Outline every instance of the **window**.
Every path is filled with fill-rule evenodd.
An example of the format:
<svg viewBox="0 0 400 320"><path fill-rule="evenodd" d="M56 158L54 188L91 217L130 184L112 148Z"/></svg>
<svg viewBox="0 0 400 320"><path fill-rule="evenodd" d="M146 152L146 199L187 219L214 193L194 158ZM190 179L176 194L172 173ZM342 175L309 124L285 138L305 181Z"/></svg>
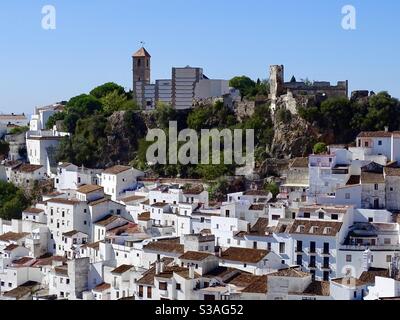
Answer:
<svg viewBox="0 0 400 320"><path fill-rule="evenodd" d="M247 264L245 262L243 266L245 269L247 266Z"/></svg>
<svg viewBox="0 0 400 320"><path fill-rule="evenodd" d="M70 280L68 279L66 279L66 284L69 284L70 282Z"/></svg>
<svg viewBox="0 0 400 320"><path fill-rule="evenodd" d="M351 199L351 194L350 193L346 193L345 196L346 201L347 200Z"/></svg>
<svg viewBox="0 0 400 320"><path fill-rule="evenodd" d="M159 285L159 289L165 291L167 290L167 283L165 282L160 282Z"/></svg>
<svg viewBox="0 0 400 320"><path fill-rule="evenodd" d="M316 266L316 257L314 256L310 256L309 267L310 268L315 268Z"/></svg>
<svg viewBox="0 0 400 320"><path fill-rule="evenodd" d="M297 232L300 233L304 233L305 231L305 226L301 225L298 227L298 228Z"/></svg>
<svg viewBox="0 0 400 320"><path fill-rule="evenodd" d="M319 219L323 220L324 218L324 212L319 212Z"/></svg>
<svg viewBox="0 0 400 320"><path fill-rule="evenodd" d="M285 244L286 243L283 242L279 243L279 252L280 254L284 254L285 252Z"/></svg>
<svg viewBox="0 0 400 320"><path fill-rule="evenodd" d="M297 255L297 257L296 261L297 265L302 266L302 255Z"/></svg>
<svg viewBox="0 0 400 320"><path fill-rule="evenodd" d="M87 225L87 221L85 219L84 224L85 225Z"/></svg>
<svg viewBox="0 0 400 320"><path fill-rule="evenodd" d="M272 215L272 220L275 221L279 220L280 219L280 215Z"/></svg>
<svg viewBox="0 0 400 320"><path fill-rule="evenodd" d="M374 221L372 217L370 217L369 219L368 217L368 222L371 223Z"/></svg>
<svg viewBox="0 0 400 320"><path fill-rule="evenodd" d="M180 283L176 283L176 290L181 290L181 284Z"/></svg>
<svg viewBox="0 0 400 320"><path fill-rule="evenodd" d="M316 243L313 241L311 241L310 244L310 251L311 253L315 253L316 251Z"/></svg>
<svg viewBox="0 0 400 320"><path fill-rule="evenodd" d="M310 218L310 216L311 216L309 212L304 212L304 218Z"/></svg>
<svg viewBox="0 0 400 320"><path fill-rule="evenodd" d="M326 227L324 230L324 234L331 234L332 232L332 228L330 227Z"/></svg>
<svg viewBox="0 0 400 320"><path fill-rule="evenodd" d="M324 271L323 274L323 281L329 281L329 271Z"/></svg>
<svg viewBox="0 0 400 320"><path fill-rule="evenodd" d="M384 241L385 246L386 245L390 245L391 243L391 239L389 238L385 238Z"/></svg>
<svg viewBox="0 0 400 320"><path fill-rule="evenodd" d="M357 290L356 292L355 290L353 295L356 300L357 297Z"/></svg>
<svg viewBox="0 0 400 320"><path fill-rule="evenodd" d="M377 184L375 184L374 188L375 190L379 190L379 185Z"/></svg>
<svg viewBox="0 0 400 320"><path fill-rule="evenodd" d="M303 250L303 242L299 240L297 242L297 246L296 251L298 252L302 252Z"/></svg>
<svg viewBox="0 0 400 320"><path fill-rule="evenodd" d="M393 187L390 187L390 191L393 192L394 191Z"/></svg>
<svg viewBox="0 0 400 320"><path fill-rule="evenodd" d="M382 141L380 139L378 142L379 147L380 146L382 146Z"/></svg>
<svg viewBox="0 0 400 320"><path fill-rule="evenodd" d="M152 287L147 287L147 298L150 299L152 298Z"/></svg>
<svg viewBox="0 0 400 320"><path fill-rule="evenodd" d="M387 263L391 263L392 261L392 256L391 255L387 255L386 257L386 261Z"/></svg>
<svg viewBox="0 0 400 320"><path fill-rule="evenodd" d="M329 254L330 250L330 248L329 243L324 243L323 253L325 254Z"/></svg>
<svg viewBox="0 0 400 320"><path fill-rule="evenodd" d="M338 214L331 214L331 220L338 220Z"/></svg>
<svg viewBox="0 0 400 320"><path fill-rule="evenodd" d="M216 229L219 229L219 224L216 224Z"/></svg>
<svg viewBox="0 0 400 320"><path fill-rule="evenodd" d="M346 262L352 262L352 255L346 255Z"/></svg>
<svg viewBox="0 0 400 320"><path fill-rule="evenodd" d="M141 284L139 287L139 293L138 294L141 299L143 296L143 287ZM117 290L117 298L119 298L119 293Z"/></svg>

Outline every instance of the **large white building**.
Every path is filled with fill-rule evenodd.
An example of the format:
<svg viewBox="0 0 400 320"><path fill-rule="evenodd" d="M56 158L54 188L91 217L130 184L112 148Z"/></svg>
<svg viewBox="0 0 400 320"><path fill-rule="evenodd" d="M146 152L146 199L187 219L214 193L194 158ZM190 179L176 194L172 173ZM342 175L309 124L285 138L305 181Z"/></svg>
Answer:
<svg viewBox="0 0 400 320"><path fill-rule="evenodd" d="M155 108L159 102L166 103L179 110L192 108L194 99L203 100L213 98L218 98L230 93L229 81L209 79L203 74L203 68L186 66L186 67L173 67L171 79L164 79L156 80L154 84L151 83L151 56L143 46L137 52L133 54L133 89L137 103L144 109L151 110Z"/></svg>

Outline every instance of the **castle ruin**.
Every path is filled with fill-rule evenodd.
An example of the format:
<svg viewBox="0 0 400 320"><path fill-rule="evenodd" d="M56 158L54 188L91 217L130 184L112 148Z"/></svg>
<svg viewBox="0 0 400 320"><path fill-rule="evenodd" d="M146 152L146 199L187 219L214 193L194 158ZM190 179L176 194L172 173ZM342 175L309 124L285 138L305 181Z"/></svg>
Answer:
<svg viewBox="0 0 400 320"><path fill-rule="evenodd" d="M270 68L270 76L269 80L270 86L270 92L271 108L274 112L278 106L284 106L294 114L296 114L298 106L307 105L310 100L318 101L322 101L328 98L335 97L348 97L348 81L341 81L337 82L337 85L333 85L329 82L323 81L316 81L310 84L303 82L297 82L293 76L292 81L288 82L284 81L284 65L272 65Z"/></svg>

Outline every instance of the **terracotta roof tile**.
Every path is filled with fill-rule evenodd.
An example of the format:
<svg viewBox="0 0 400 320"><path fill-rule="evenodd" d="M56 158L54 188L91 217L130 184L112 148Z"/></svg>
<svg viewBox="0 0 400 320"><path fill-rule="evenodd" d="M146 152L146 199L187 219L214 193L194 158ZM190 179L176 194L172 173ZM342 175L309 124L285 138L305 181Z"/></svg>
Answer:
<svg viewBox="0 0 400 320"><path fill-rule="evenodd" d="M268 286L267 283L268 279L266 275L262 276L259 276L250 284L244 289L240 292L245 293L253 293L266 294L268 290Z"/></svg>
<svg viewBox="0 0 400 320"><path fill-rule="evenodd" d="M122 274L128 271L132 268L134 267L131 265L124 265L126 264L122 265L118 267L111 271L111 273L118 274Z"/></svg>
<svg viewBox="0 0 400 320"><path fill-rule="evenodd" d="M157 241L151 242L144 247L145 250L148 250L162 252L175 253L173 254L179 253L183 254L184 252L184 246L175 240L171 241L172 240L161 240Z"/></svg>
<svg viewBox="0 0 400 320"><path fill-rule="evenodd" d="M0 236L0 241L6 241L4 242L13 241L17 241L29 235L29 233L20 233L8 232Z"/></svg>
<svg viewBox="0 0 400 320"><path fill-rule="evenodd" d="M100 292L102 292L111 288L111 285L107 283L103 283L99 285L94 288L93 291Z"/></svg>
<svg viewBox="0 0 400 320"><path fill-rule="evenodd" d="M251 263L257 263L260 261L265 258L265 257L269 252L266 250L253 249L245 248L230 247L222 253L221 258L221 260L235 261Z"/></svg>
<svg viewBox="0 0 400 320"><path fill-rule="evenodd" d="M133 168L129 166L116 165L116 166L111 167L103 171L104 174L111 174L115 175L129 170Z"/></svg>
<svg viewBox="0 0 400 320"><path fill-rule="evenodd" d="M211 254L206 252L188 251L187 252L180 256L179 259L186 260L197 261L201 261L206 259L211 256L214 256Z"/></svg>
<svg viewBox="0 0 400 320"><path fill-rule="evenodd" d="M85 186L81 186L77 191L77 192L85 194L88 194L94 192L99 191L103 189L104 188L98 185L83 185Z"/></svg>

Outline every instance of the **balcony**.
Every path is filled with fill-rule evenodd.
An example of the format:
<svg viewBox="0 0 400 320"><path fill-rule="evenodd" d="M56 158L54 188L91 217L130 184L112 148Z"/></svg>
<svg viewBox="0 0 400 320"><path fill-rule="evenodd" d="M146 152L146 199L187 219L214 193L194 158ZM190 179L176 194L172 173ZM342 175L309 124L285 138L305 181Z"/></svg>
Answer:
<svg viewBox="0 0 400 320"><path fill-rule="evenodd" d="M368 250L375 251L400 251L400 245L341 245L339 250L344 251L364 251L370 249Z"/></svg>
<svg viewBox="0 0 400 320"><path fill-rule="evenodd" d="M303 248L301 247L296 247L295 249L295 253L302 254L304 253Z"/></svg>
<svg viewBox="0 0 400 320"><path fill-rule="evenodd" d="M321 251L320 255L323 256L331 256L331 254L330 250L321 250Z"/></svg>
<svg viewBox="0 0 400 320"><path fill-rule="evenodd" d="M331 269L331 265L329 264L322 264L321 269L321 270L326 271L330 271Z"/></svg>
<svg viewBox="0 0 400 320"><path fill-rule="evenodd" d="M310 247L307 251L308 255L317 255L316 249L314 248L315 249L310 249Z"/></svg>

